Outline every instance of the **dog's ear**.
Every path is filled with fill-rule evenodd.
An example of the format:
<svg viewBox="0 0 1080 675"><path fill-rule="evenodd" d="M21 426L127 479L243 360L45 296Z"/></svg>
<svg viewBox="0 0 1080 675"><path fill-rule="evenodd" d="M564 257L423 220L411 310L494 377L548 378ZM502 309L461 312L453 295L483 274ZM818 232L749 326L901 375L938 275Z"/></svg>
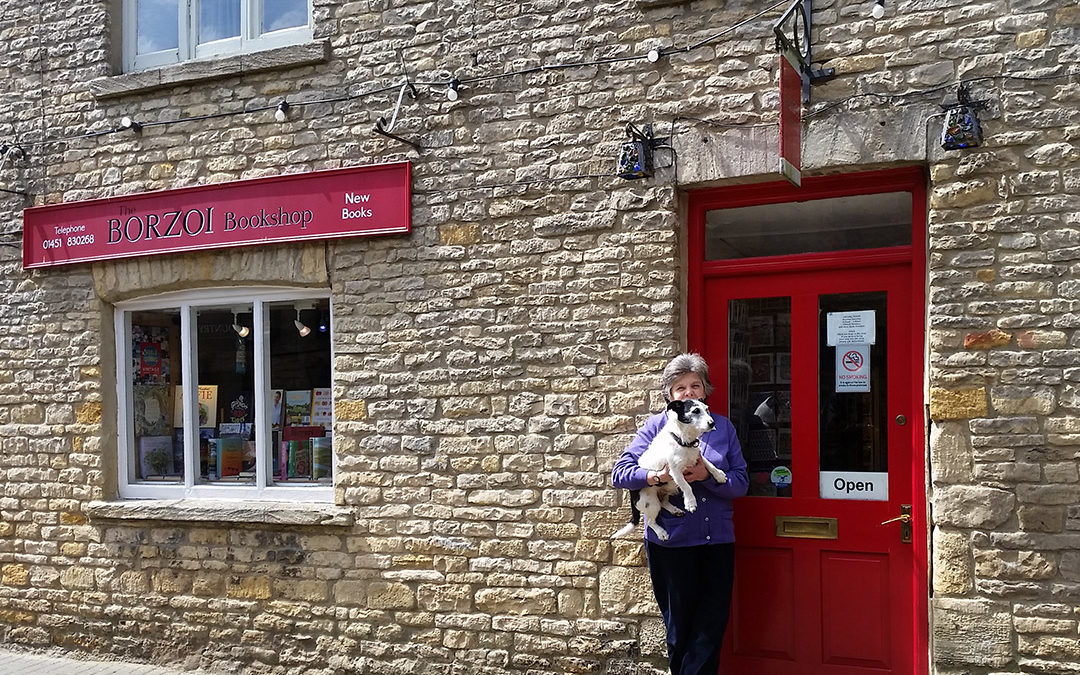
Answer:
<svg viewBox="0 0 1080 675"><path fill-rule="evenodd" d="M686 400L678 399L669 402L667 406L667 410L676 412L677 414L681 415L685 412Z"/></svg>

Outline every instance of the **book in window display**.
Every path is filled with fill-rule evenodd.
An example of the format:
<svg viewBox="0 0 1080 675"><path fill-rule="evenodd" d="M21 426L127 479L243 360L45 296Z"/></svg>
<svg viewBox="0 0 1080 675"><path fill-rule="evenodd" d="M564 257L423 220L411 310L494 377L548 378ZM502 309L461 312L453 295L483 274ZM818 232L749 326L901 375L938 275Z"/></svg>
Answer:
<svg viewBox="0 0 1080 675"><path fill-rule="evenodd" d="M173 437L166 435L161 436L144 436L138 439L139 479L163 479L175 474L173 451Z"/></svg>
<svg viewBox="0 0 1080 675"><path fill-rule="evenodd" d="M199 402L198 407L199 427L217 427L217 415L218 385L198 385L198 396ZM174 426L183 426L183 388L180 384L175 387L174 406Z"/></svg>
<svg viewBox="0 0 1080 675"><path fill-rule="evenodd" d="M137 437L144 436L161 436L169 434L172 426L169 414L172 407L170 399L170 393L168 385L150 385L138 384L133 386L132 393L132 409L134 420L134 432Z"/></svg>
<svg viewBox="0 0 1080 675"><path fill-rule="evenodd" d="M291 479L312 479L313 441L324 438L325 430L320 426L294 426L285 428L282 433L282 439L279 445L278 470L279 479L283 481ZM325 456L320 455L320 459L325 461Z"/></svg>
<svg viewBox="0 0 1080 675"><path fill-rule="evenodd" d="M155 385L166 384L169 380L170 375L169 352L169 332L167 328L160 326L146 326L135 324L132 327L132 371L134 384L146 384Z"/></svg>
<svg viewBox="0 0 1080 675"><path fill-rule="evenodd" d="M216 471L216 476L220 479L239 476L243 468L245 450L243 439L238 437L221 437L216 440L216 458L217 462Z"/></svg>
<svg viewBox="0 0 1080 675"><path fill-rule="evenodd" d="M315 437L311 439L312 453L312 476L313 480L328 479L332 476L332 442L331 437Z"/></svg>
<svg viewBox="0 0 1080 675"><path fill-rule="evenodd" d="M312 402L311 425L316 426L320 426L329 431L332 427L333 403L332 388L313 388Z"/></svg>
<svg viewBox="0 0 1080 675"><path fill-rule="evenodd" d="M284 390L280 389L274 389L270 391L272 404L271 411L271 421L272 429L276 430L281 428L282 424L284 408Z"/></svg>
<svg viewBox="0 0 1080 675"><path fill-rule="evenodd" d="M307 390L287 390L285 393L285 426L311 426L312 390Z"/></svg>
<svg viewBox="0 0 1080 675"><path fill-rule="evenodd" d="M242 391L230 398L225 411L225 419L221 422L238 423L248 423L253 421L254 417L253 393L249 391Z"/></svg>

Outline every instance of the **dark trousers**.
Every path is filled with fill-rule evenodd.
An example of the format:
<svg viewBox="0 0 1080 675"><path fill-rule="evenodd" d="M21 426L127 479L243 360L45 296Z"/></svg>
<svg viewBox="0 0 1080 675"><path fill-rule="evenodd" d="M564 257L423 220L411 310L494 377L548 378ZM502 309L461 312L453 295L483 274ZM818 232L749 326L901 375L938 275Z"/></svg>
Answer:
<svg viewBox="0 0 1080 675"><path fill-rule="evenodd" d="M729 616L734 570L734 543L683 547L665 547L647 542L646 549L654 593L665 623L669 665L672 675L717 675L720 651Z"/></svg>

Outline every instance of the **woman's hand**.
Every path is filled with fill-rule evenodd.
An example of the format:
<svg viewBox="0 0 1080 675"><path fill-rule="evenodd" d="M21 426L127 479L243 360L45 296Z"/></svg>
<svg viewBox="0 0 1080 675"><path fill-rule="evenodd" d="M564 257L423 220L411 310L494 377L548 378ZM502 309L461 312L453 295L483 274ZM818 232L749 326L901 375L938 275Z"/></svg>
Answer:
<svg viewBox="0 0 1080 675"><path fill-rule="evenodd" d="M691 467L684 470L683 473L684 478L689 482L695 482L703 480L710 475L702 460L701 456L699 455L695 464Z"/></svg>
<svg viewBox="0 0 1080 675"><path fill-rule="evenodd" d="M668 482L672 479L668 468L666 465L659 471L654 470L649 472L649 485L659 485L659 484Z"/></svg>

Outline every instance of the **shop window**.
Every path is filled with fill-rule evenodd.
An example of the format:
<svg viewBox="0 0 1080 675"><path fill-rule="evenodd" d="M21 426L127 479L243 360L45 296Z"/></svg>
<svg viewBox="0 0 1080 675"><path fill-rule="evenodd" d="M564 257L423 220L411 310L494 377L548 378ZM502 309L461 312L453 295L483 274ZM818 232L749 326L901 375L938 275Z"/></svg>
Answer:
<svg viewBox="0 0 1080 675"><path fill-rule="evenodd" d="M312 40L310 0L123 0L123 27L125 71L138 70L202 58L253 52L306 42Z"/></svg>
<svg viewBox="0 0 1080 675"><path fill-rule="evenodd" d="M169 498L186 497L330 500L334 469L330 302L326 296L285 291L243 289L184 293L119 304L116 311L118 382L118 465L122 498Z"/></svg>

